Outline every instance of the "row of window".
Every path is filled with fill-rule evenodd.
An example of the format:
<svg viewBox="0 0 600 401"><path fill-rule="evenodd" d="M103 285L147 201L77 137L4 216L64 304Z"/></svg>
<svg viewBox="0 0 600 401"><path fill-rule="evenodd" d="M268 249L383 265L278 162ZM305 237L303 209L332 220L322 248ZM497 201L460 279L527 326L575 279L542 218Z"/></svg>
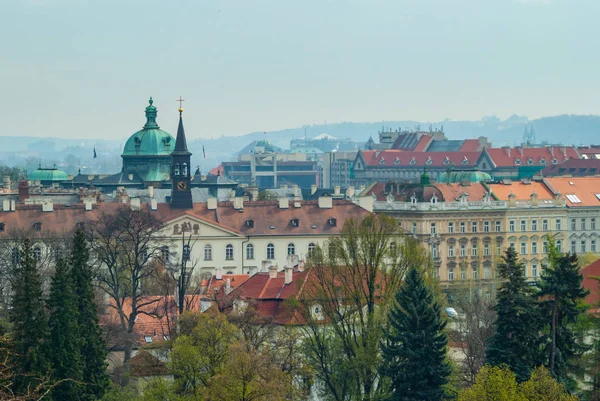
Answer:
<svg viewBox="0 0 600 401"><path fill-rule="evenodd" d="M538 242L531 242L530 254L538 254L539 250L538 246ZM520 254L528 254L527 242L520 242ZM547 255L548 251L548 242L544 241L542 244L542 253ZM561 240L556 240L556 247L559 252L562 252L563 245ZM515 243L510 243L509 246L515 249ZM594 246L595 249L595 243Z"/></svg>
<svg viewBox="0 0 600 401"><path fill-rule="evenodd" d="M467 223L463 221L458 223L458 225L455 225L455 222L448 222L448 233L452 234L456 232L465 233L467 232ZM490 221L484 221L482 225L482 232L486 233L491 232L492 224ZM473 221L470 226L470 232L475 233L479 232L479 222ZM430 234L438 234L438 223L432 222L430 225ZM493 226L496 232L501 232L501 221L495 221ZM415 234L417 233L417 222L412 222L412 233Z"/></svg>
<svg viewBox="0 0 600 401"><path fill-rule="evenodd" d="M203 247L203 260L210 261L213 259L213 247L208 244ZM225 248L225 260L234 260L234 246L231 244L227 244ZM246 259L255 259L255 246L251 243L246 245L245 249L246 251ZM275 244L269 243L266 247L266 251L267 259L275 259ZM287 255L296 255L296 247L294 243L289 243L287 246ZM308 253L311 254L314 250L316 246L315 243L308 243ZM190 254L189 246L186 251L184 248L184 258L189 260Z"/></svg>
<svg viewBox="0 0 600 401"><path fill-rule="evenodd" d="M460 244L458 249L459 251L459 256L464 257L468 256L468 252L467 249L466 244ZM490 245L491 244L487 243L483 245L483 256L490 256L491 254L490 249ZM455 245L448 245L448 257L456 257L455 249ZM478 252L479 248L477 244L473 244L471 248L471 256L478 256ZM497 249L497 254L500 255L502 250L502 248L498 246Z"/></svg>
<svg viewBox="0 0 600 401"><path fill-rule="evenodd" d="M479 270L475 269L471 270L470 275L468 268L464 267L460 269L460 276L458 277L455 276L455 269L452 267L448 267L448 280L453 281L457 278L463 280L471 279L475 280L479 279ZM524 265L524 273L525 277L537 278L539 274L539 268L538 264L531 264L531 274L528 274L528 267ZM491 267L485 265L483 276L484 279L488 279L492 278Z"/></svg>
<svg viewBox="0 0 600 401"><path fill-rule="evenodd" d="M580 221L580 225L579 223L580 230L585 231L587 228L587 219L585 218L581 218ZM570 224L570 230L572 231L576 231L577 229L577 220L576 218L572 218ZM589 229L592 230L596 230L596 218L590 218L590 222Z"/></svg>
<svg viewBox="0 0 600 401"><path fill-rule="evenodd" d="M537 219L532 219L528 228L528 221L523 219L519 221L520 231L525 233L530 227L530 231L536 232L539 228L538 221ZM550 224L548 219L541 219L541 231L548 231L550 228ZM516 232L517 220L509 220L509 232ZM554 224L554 229L558 231L562 229L562 219L556 218ZM594 222L594 228L595 226L595 220Z"/></svg>

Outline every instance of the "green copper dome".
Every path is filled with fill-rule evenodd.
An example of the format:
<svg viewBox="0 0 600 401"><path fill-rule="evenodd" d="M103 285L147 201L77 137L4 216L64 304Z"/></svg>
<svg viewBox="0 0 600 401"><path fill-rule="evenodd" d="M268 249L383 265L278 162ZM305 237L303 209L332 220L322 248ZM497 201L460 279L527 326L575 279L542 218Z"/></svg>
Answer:
<svg viewBox="0 0 600 401"><path fill-rule="evenodd" d="M38 169L28 174L27 179L31 181L52 181L59 182L64 181L69 179L68 175L64 172L60 170L56 169L56 167L50 168L42 168L41 165Z"/></svg>
<svg viewBox="0 0 600 401"><path fill-rule="evenodd" d="M492 180L491 176L484 172L478 171L472 170L474 171L451 171L442 173L437 181L439 183L454 183L469 182L473 183L484 182L488 182Z"/></svg>
<svg viewBox="0 0 600 401"><path fill-rule="evenodd" d="M175 145L175 140L170 134L165 131L161 130L156 121L157 110L153 103L152 97L149 101L149 106L145 108L145 113L147 121L142 130L135 133L128 139L125 145L122 156L170 156L174 149Z"/></svg>

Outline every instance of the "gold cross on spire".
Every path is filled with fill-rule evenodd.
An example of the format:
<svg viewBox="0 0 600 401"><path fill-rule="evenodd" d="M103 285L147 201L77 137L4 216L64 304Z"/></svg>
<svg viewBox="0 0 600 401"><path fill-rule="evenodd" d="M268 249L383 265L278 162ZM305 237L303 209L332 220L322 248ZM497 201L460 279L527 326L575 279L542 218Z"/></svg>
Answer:
<svg viewBox="0 0 600 401"><path fill-rule="evenodd" d="M180 98L176 100L180 103L180 105L179 109L180 115L181 115L183 111L182 104L183 101L185 101L180 95Z"/></svg>

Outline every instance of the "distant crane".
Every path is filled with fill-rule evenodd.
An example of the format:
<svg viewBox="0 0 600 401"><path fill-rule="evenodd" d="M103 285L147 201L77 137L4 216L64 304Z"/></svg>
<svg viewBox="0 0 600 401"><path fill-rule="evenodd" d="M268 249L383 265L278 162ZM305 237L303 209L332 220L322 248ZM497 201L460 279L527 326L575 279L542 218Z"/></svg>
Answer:
<svg viewBox="0 0 600 401"><path fill-rule="evenodd" d="M536 139L534 131L532 124L527 124L529 125L525 126L523 138L523 143L527 146L531 146L535 144L536 143Z"/></svg>

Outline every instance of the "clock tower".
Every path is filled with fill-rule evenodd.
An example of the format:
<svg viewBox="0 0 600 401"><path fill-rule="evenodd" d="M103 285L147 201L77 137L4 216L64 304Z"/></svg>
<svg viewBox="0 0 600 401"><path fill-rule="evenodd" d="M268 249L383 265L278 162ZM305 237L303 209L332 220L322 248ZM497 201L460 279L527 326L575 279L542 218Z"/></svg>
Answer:
<svg viewBox="0 0 600 401"><path fill-rule="evenodd" d="M172 184L171 207L174 209L192 209L193 205L190 185L191 175L191 166L190 164L191 154L188 150L186 140L182 119L183 110L180 105L179 111L180 115L175 146L174 150L171 154L172 160L172 165L171 174Z"/></svg>

